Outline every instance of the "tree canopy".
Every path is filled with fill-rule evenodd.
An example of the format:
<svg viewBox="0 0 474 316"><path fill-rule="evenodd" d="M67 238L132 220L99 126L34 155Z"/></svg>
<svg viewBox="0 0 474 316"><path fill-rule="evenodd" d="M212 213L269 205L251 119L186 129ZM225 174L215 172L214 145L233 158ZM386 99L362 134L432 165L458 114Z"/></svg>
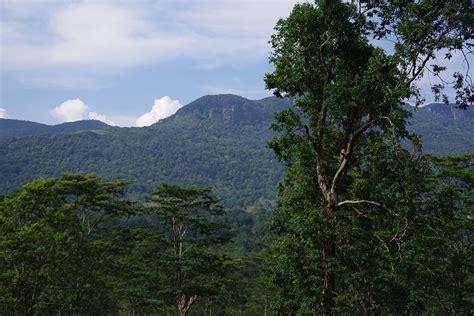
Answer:
<svg viewBox="0 0 474 316"><path fill-rule="evenodd" d="M437 55L445 50L450 52L470 48L473 12L471 1L375 1L357 6L346 1L319 1L295 5L289 17L278 22L271 40L273 51L269 60L276 68L265 77L266 86L278 96L290 96L297 99L291 108L275 115L274 129L280 133L269 145L286 165L286 176L280 187L281 198L273 226L280 237L275 244L274 281L283 290L277 308L284 313L323 313L327 315L352 311L356 305L365 313L375 311L400 312L404 309L415 310L409 294L391 307L386 297L395 293L409 293L412 289L402 276L402 262L398 261L409 250L403 247L405 238L416 240L416 234L407 234L410 229L417 226L419 213L424 213L422 198L430 172L427 161L419 152L420 140L407 132L406 123L410 114L402 105L411 99L421 104L422 100L417 83L427 70L439 75L445 69L434 61ZM464 108L472 101L470 79L455 73L456 102ZM392 40L396 43L391 51L375 46L377 40ZM401 144L404 139L412 140L413 151L404 150ZM434 87L436 93L440 92L440 85ZM410 258L421 264L421 258Z"/></svg>
<svg viewBox="0 0 474 316"><path fill-rule="evenodd" d="M60 179L52 179L38 180L22 188L13 194L5 196L0 200L0 281L0 310L2 314L15 314L20 313L26 315L65 313L72 314L110 313L115 308L106 282L107 258L106 244L102 241L105 225L111 225L111 221L120 215L133 213L133 204L129 201L121 198L126 182L120 181L102 183L97 175L92 174L87 176L73 175L65 175Z"/></svg>

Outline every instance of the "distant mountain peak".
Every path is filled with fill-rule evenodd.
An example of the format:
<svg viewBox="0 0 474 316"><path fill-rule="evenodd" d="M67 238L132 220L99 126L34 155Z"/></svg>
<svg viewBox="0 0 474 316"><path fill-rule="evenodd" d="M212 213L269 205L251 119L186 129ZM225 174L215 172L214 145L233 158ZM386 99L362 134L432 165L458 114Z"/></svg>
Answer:
<svg viewBox="0 0 474 316"><path fill-rule="evenodd" d="M220 95L210 95L204 96L190 103L181 109L175 114L174 119L194 118L198 120L217 123L236 124L253 124L261 122L268 122L271 118L271 114L267 112L264 106L257 101L250 100L236 95L228 94L224 94Z"/></svg>

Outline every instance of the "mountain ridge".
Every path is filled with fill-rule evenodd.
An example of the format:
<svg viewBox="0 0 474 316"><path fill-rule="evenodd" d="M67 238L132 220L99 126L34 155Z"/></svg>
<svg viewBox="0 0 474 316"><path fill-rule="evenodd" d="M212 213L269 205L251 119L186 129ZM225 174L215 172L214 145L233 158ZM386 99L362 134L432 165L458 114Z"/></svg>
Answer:
<svg viewBox="0 0 474 316"><path fill-rule="evenodd" d="M151 192L155 186L161 183L172 183L184 185L212 186L218 196L226 206L239 208L253 204L260 198L275 199L276 185L283 175L283 168L266 144L276 133L270 129L273 113L288 107L292 101L287 99L265 98L261 100L250 100L234 95L218 95L199 98L179 110L176 114L147 127L121 128L101 125L103 129L95 130L83 129L79 132L52 133L0 139L0 193L9 192L28 182L40 177L56 177L63 173L98 173L108 180L119 178L135 181L130 187L131 194L139 198ZM424 149L439 154L460 154L474 151L473 111L457 113L462 110L432 106L412 109L410 132L421 132L424 142ZM73 125L81 127L81 122Z"/></svg>
<svg viewBox="0 0 474 316"><path fill-rule="evenodd" d="M83 120L71 122L67 122L55 125L49 125L31 121L24 120L0 119L0 139L5 138L12 137L35 136L49 134L70 133L86 131L96 131L105 129L111 127L107 124L98 120Z"/></svg>

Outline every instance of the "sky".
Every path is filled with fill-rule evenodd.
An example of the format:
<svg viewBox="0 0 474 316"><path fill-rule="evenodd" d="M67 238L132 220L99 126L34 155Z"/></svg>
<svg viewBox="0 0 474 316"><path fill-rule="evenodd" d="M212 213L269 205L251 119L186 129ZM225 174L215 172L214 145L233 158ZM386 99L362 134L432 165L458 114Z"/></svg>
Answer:
<svg viewBox="0 0 474 316"><path fill-rule="evenodd" d="M52 124L83 119L98 119L112 125L125 126L147 126L162 118L173 114L181 107L204 95L230 93L257 100L272 94L264 88L263 75L272 70L268 62L270 47L268 43L277 19L288 16L296 0L96 0L0 0L0 118L20 119ZM454 59L451 63L462 68L461 61Z"/></svg>
<svg viewBox="0 0 474 316"><path fill-rule="evenodd" d="M136 1L0 0L0 117L35 121L50 124L89 118L102 120L111 124L124 126L145 125L160 116L175 112L179 107L207 94L233 93L252 99L258 99L271 95L264 87L263 75L272 70L268 63L270 48L268 43L277 19L287 16L296 0L236 0L192 1L176 0L152 1L140 0Z"/></svg>

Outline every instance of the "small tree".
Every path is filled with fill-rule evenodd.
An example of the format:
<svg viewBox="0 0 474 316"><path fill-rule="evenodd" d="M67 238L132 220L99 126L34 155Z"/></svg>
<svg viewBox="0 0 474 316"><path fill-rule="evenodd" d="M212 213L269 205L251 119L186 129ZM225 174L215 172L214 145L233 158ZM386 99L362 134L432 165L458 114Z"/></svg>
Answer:
<svg viewBox="0 0 474 316"><path fill-rule="evenodd" d="M163 275L161 294L166 299L173 301L180 315L186 316L200 297L206 297L209 301L230 286L226 281L231 278L236 262L223 252L221 246L230 239L223 232L225 226L214 222L213 218L224 214L223 209L217 203L217 199L211 195L211 188L183 188L173 185L160 185L145 205L156 219L157 223L161 228L162 234L165 240L165 248L161 254L162 258L157 264L162 267Z"/></svg>

